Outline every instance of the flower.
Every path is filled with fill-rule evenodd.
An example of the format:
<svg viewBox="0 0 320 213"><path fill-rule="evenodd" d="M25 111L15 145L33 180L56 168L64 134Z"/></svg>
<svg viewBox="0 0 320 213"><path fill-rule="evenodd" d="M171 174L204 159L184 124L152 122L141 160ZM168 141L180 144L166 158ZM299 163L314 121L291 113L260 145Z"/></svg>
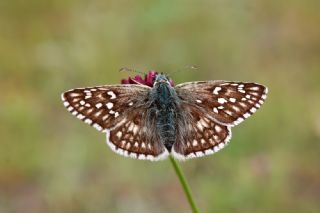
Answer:
<svg viewBox="0 0 320 213"><path fill-rule="evenodd" d="M150 87L154 87L153 86L155 79L155 78L158 73L158 72L151 70L146 74L144 79L139 75L137 75L133 78L129 77L128 79L123 79L121 80L121 84L141 84L146 85ZM174 81L173 83L172 79L169 79L169 82L171 86L174 86Z"/></svg>

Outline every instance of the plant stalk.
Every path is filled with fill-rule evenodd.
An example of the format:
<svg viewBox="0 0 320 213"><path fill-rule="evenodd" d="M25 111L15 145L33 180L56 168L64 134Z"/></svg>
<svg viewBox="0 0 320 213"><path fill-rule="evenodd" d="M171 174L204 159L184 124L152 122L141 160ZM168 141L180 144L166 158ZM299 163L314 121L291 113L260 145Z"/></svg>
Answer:
<svg viewBox="0 0 320 213"><path fill-rule="evenodd" d="M194 201L194 199L191 192L187 182L180 167L173 157L171 155L169 156L172 166L173 166L176 173L179 179L181 185L183 189L188 201L193 212L194 213L198 213L199 211Z"/></svg>

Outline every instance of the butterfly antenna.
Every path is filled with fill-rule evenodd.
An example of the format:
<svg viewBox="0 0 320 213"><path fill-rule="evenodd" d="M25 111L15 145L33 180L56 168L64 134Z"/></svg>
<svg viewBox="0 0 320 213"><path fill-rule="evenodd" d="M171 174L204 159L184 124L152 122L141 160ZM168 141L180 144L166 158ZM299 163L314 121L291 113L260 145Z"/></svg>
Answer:
<svg viewBox="0 0 320 213"><path fill-rule="evenodd" d="M132 72L141 74L146 75L147 75L147 74L141 71L131 68L125 67L123 67L119 69L119 72Z"/></svg>
<svg viewBox="0 0 320 213"><path fill-rule="evenodd" d="M193 71L198 69L198 66L194 65L190 65L186 66L181 69L179 69L173 72L169 73L170 75L178 73L185 70L192 70Z"/></svg>

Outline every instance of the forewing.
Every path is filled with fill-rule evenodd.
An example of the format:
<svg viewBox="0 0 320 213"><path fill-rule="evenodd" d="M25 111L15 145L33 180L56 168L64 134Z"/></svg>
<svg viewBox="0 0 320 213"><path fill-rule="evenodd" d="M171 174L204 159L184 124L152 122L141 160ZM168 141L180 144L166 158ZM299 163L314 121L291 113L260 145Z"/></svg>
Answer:
<svg viewBox="0 0 320 213"><path fill-rule="evenodd" d="M233 126L238 124L256 112L264 102L268 91L266 87L262 85L254 83L233 82L221 81L209 81L205 82L191 82L177 85L175 88L178 95L182 102L189 105L196 106L201 110L207 113L217 122L224 125Z"/></svg>
<svg viewBox="0 0 320 213"><path fill-rule="evenodd" d="M75 89L69 90L61 95L64 105L67 109L70 112L79 119L101 131L111 128L130 113L134 107L137 107L143 104L143 97L147 97L149 91L148 87L137 85L107 85L101 86Z"/></svg>
<svg viewBox="0 0 320 213"><path fill-rule="evenodd" d="M155 122L148 113L148 95L151 88L141 85L107 85L103 86L73 89L62 94L62 99L65 106L72 114L81 120L99 130L107 133L107 144L117 153L122 155L140 159L157 160L163 159L169 154L161 142L157 134L149 130Z"/></svg>
<svg viewBox="0 0 320 213"><path fill-rule="evenodd" d="M181 108L180 116L178 118L177 139L173 146L172 154L176 159L183 160L212 154L218 151L224 147L228 143L231 138L231 127L219 124L215 121L207 114L203 111L200 110L195 106L183 104L182 103Z"/></svg>

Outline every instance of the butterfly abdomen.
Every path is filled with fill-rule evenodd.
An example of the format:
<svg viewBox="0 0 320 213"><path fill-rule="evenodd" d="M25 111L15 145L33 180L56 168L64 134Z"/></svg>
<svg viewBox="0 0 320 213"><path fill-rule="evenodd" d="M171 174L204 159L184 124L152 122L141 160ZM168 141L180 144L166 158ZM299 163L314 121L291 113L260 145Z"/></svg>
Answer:
<svg viewBox="0 0 320 213"><path fill-rule="evenodd" d="M153 95L154 105L156 109L156 116L157 126L161 140L167 149L170 151L175 141L176 130L175 125L176 127L176 113L175 115L176 109L176 103L175 101L177 97L175 92L173 88L166 84L159 84L158 86L154 88Z"/></svg>

